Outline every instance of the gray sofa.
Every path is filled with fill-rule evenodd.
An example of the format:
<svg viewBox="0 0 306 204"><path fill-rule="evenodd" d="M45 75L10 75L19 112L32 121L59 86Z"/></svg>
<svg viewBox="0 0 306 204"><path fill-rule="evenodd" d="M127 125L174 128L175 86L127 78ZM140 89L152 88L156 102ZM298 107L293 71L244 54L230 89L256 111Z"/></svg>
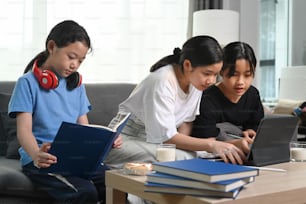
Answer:
<svg viewBox="0 0 306 204"><path fill-rule="evenodd" d="M19 160L19 156L17 150L19 146L16 136L16 128L15 119L10 119L7 115L7 107L10 95L16 82L8 81L2 81L0 84L0 110L1 114L0 121L0 203L8 204L9 203L15 204L22 203L29 203L33 204L38 203L53 203L49 196L40 190L35 188L31 181L21 171ZM96 124L107 125L116 114L118 109L118 104L128 97L135 86L135 84L123 83L94 83L90 84L85 84L88 97L93 107L93 109L88 115L90 123Z"/></svg>

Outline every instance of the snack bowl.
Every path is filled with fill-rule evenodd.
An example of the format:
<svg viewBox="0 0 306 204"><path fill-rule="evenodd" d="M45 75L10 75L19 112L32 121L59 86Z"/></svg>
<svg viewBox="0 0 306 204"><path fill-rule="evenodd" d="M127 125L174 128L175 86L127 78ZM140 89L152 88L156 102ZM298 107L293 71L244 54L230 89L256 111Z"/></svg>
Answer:
<svg viewBox="0 0 306 204"><path fill-rule="evenodd" d="M135 162L129 162L125 164L123 170L124 173L130 175L138 175L142 176L147 175L147 174L152 172L152 165L151 163Z"/></svg>

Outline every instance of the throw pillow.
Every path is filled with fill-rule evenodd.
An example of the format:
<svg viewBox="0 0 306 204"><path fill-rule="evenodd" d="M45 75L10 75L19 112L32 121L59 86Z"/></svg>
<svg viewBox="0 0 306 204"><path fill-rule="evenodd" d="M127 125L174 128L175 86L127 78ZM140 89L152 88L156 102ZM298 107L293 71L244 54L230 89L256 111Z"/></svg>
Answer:
<svg viewBox="0 0 306 204"><path fill-rule="evenodd" d="M20 155L19 157L18 149L20 146L17 138L16 131L17 133L16 120L15 118L10 118L8 115L8 105L11 95L6 93L0 93L0 115L1 113L0 119L2 131L0 136L1 143L0 144L1 149L7 158L14 159L19 159Z"/></svg>
<svg viewBox="0 0 306 204"><path fill-rule="evenodd" d="M2 117L0 117L0 155L5 155L6 153L7 145L6 136L6 132L5 132L2 120ZM2 114L7 113L8 105L11 95L6 93L0 93L0 113Z"/></svg>
<svg viewBox="0 0 306 204"><path fill-rule="evenodd" d="M294 109L295 108L299 106L303 101L296 100L284 99L280 99L278 102L278 103L274 109L273 113L276 114L292 114L292 113Z"/></svg>
<svg viewBox="0 0 306 204"><path fill-rule="evenodd" d="M6 154L7 145L6 142L6 136L2 122L1 116L0 118L0 155L2 156Z"/></svg>
<svg viewBox="0 0 306 204"><path fill-rule="evenodd" d="M19 159L20 157L18 150L20 146L17 137L17 132L16 119L14 118L10 118L7 113L1 113L1 117L4 129L6 133L7 150L6 151L6 158L13 159Z"/></svg>

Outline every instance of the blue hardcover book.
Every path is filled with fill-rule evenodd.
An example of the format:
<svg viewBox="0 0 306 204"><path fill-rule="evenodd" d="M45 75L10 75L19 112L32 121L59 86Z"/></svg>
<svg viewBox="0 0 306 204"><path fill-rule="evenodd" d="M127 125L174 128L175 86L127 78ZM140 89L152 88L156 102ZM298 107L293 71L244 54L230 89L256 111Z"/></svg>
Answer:
<svg viewBox="0 0 306 204"><path fill-rule="evenodd" d="M47 168L41 168L40 171L46 173L58 174L66 176L75 176L85 178L87 179L91 177L108 154L111 149L115 139L117 138L126 124L130 115L131 114L123 114L117 125L112 130L111 128L98 125L82 125L73 123L63 122L60 127L49 151L49 152L57 157L57 163Z"/></svg>
<svg viewBox="0 0 306 204"><path fill-rule="evenodd" d="M145 185L144 191L146 192L159 193L176 194L183 195L188 195L204 197L223 198L231 198L235 199L238 195L243 187L239 187L228 192L218 191L203 189L190 188L178 186L163 184L162 184L147 182Z"/></svg>
<svg viewBox="0 0 306 204"><path fill-rule="evenodd" d="M181 160L166 162L156 162L152 164L153 170L162 173L174 175L206 182L212 182L210 183L227 180L243 178L247 177L256 176L259 174L259 170L251 167L221 162L211 161L203 159L195 158L196 159Z"/></svg>
<svg viewBox="0 0 306 204"><path fill-rule="evenodd" d="M154 173L147 174L147 182L152 183L166 184L171 185L185 187L201 189L213 190L227 192L238 188L244 186L249 183L254 181L255 177L254 176L238 179L234 179L223 181L212 183L200 181L192 179L184 178L184 177L167 174L156 172L152 172Z"/></svg>

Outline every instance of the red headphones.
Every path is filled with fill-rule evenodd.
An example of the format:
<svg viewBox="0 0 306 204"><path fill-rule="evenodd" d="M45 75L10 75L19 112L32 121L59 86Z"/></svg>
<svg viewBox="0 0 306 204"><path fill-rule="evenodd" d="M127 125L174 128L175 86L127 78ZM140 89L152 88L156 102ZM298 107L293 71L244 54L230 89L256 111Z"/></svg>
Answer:
<svg viewBox="0 0 306 204"><path fill-rule="evenodd" d="M47 90L57 88L58 84L58 79L55 73L49 70L42 70L38 67L37 62L35 59L32 70L37 80L41 87ZM77 72L75 72L66 78L67 84L67 88L70 90L75 89L73 88L79 87L82 83L82 76Z"/></svg>

